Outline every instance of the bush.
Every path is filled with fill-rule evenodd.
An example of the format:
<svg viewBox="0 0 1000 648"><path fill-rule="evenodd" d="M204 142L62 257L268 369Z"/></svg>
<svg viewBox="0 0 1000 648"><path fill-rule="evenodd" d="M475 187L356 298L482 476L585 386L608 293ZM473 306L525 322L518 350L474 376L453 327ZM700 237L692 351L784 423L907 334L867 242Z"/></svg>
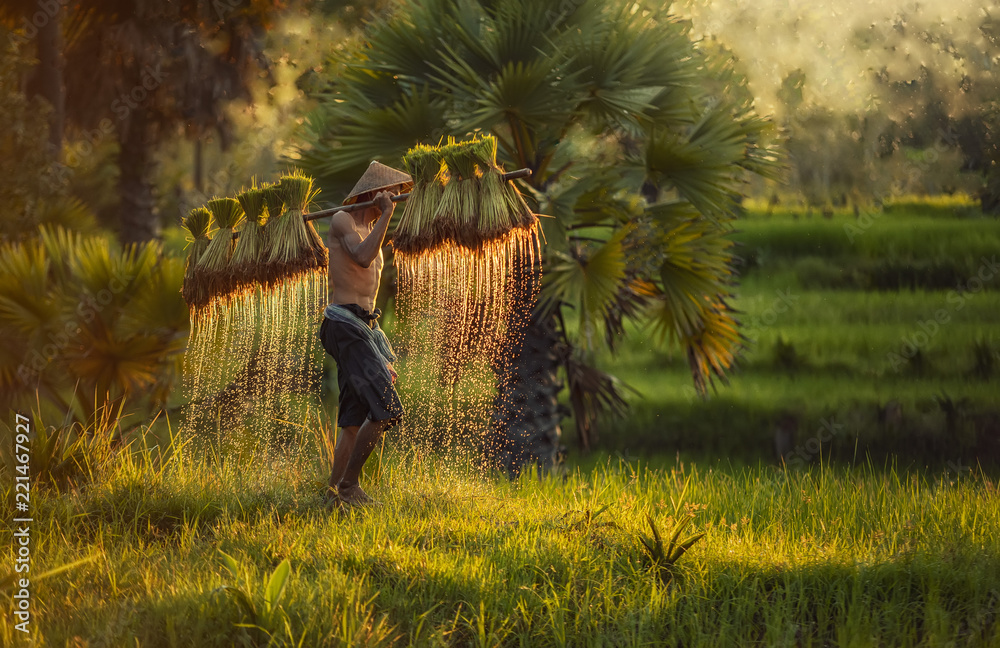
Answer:
<svg viewBox="0 0 1000 648"><path fill-rule="evenodd" d="M188 312L179 292L184 271L182 260L163 256L157 242L122 249L106 237L83 237L60 228L42 228L36 238L23 242L0 245L0 336L5 341L0 354L0 404L10 409L25 412L37 405L45 416L87 423L103 408L111 408L126 397L150 413L162 407L172 389L186 341Z"/></svg>

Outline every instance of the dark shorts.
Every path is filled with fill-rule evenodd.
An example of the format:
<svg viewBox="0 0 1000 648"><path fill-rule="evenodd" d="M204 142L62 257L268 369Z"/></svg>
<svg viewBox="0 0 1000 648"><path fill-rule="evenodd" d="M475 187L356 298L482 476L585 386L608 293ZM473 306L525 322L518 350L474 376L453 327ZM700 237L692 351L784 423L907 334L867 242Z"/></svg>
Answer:
<svg viewBox="0 0 1000 648"><path fill-rule="evenodd" d="M403 408L393 384L384 358L372 348L364 333L349 325L324 318L320 326L319 335L323 346L336 362L338 371L339 403L338 426L343 427L360 426L367 417L375 421L389 420L389 428L398 422L403 414ZM352 311L362 317L369 314L358 306L349 305Z"/></svg>

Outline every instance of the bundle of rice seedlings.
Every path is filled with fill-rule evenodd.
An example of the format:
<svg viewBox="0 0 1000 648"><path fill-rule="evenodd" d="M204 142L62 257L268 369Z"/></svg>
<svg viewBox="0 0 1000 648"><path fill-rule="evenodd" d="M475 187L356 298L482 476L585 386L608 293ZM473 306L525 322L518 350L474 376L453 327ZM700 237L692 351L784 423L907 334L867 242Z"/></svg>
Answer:
<svg viewBox="0 0 1000 648"><path fill-rule="evenodd" d="M435 244L451 241L470 248L476 248L481 244L481 238L478 234L479 182L477 175L477 166L473 151L473 142L457 142L450 138L448 144L440 150L448 169L449 179L445 187L435 215L433 227Z"/></svg>
<svg viewBox="0 0 1000 648"><path fill-rule="evenodd" d="M511 216L512 223L516 226L531 230L537 226L538 219L527 204L514 182L503 182L504 195L508 210Z"/></svg>
<svg viewBox="0 0 1000 648"><path fill-rule="evenodd" d="M268 183L261 186L268 215L268 221L274 220L280 217L284 214L286 206L284 202L284 195L277 183Z"/></svg>
<svg viewBox="0 0 1000 648"><path fill-rule="evenodd" d="M267 183L261 186L261 190L265 205L266 214L265 235L265 248L260 258L261 265L258 276L262 283L270 287L284 278L284 266L276 260L280 255L276 248L282 227L279 227L279 222L284 218L285 208L283 194L276 183Z"/></svg>
<svg viewBox="0 0 1000 648"><path fill-rule="evenodd" d="M182 223L190 235L190 248L188 257L186 262L184 280L182 286L182 295L186 303L193 309L201 308L208 300L207 286L196 277L196 266L210 244L209 231L212 219L211 211L203 207L192 209Z"/></svg>
<svg viewBox="0 0 1000 648"><path fill-rule="evenodd" d="M487 241L501 237L513 228L518 218L510 209L502 175L503 171L496 163L497 141L494 136L485 136L476 143L475 152L476 161L481 171L478 229L482 240Z"/></svg>
<svg viewBox="0 0 1000 648"><path fill-rule="evenodd" d="M205 252L201 257L195 270L197 278L206 283L209 301L228 296L232 291L231 275L229 266L235 247L234 231L243 220L244 212L238 201L231 198L216 198L207 202L207 206L219 228L216 232Z"/></svg>
<svg viewBox="0 0 1000 648"><path fill-rule="evenodd" d="M278 185L283 194L285 206L288 210L286 218L296 222L298 226L293 234L291 225L287 225L299 248L299 253L306 269L325 271L329 262L329 253L322 239L311 222L304 221L303 216L308 211L308 206L320 191L314 187L312 178L297 170L292 173L282 176L279 180Z"/></svg>
<svg viewBox="0 0 1000 648"><path fill-rule="evenodd" d="M236 196L245 214L245 223L238 238L230 266L232 286L236 289L246 289L257 283L262 282L262 274L263 264L259 261L266 247L266 230L267 214L265 208L264 192L260 187L253 185Z"/></svg>
<svg viewBox="0 0 1000 648"><path fill-rule="evenodd" d="M271 286L307 271L318 269L317 261L310 235L302 216L303 205L307 205L312 192L312 180L300 174L285 176L280 181L265 188L265 200L268 205L269 216L267 228L267 281Z"/></svg>
<svg viewBox="0 0 1000 648"><path fill-rule="evenodd" d="M407 172L413 179L414 183L404 207L402 215L393 236L393 249L405 253L414 253L433 246L432 222L443 191L443 164L437 147L419 145L409 150L404 156L403 161Z"/></svg>

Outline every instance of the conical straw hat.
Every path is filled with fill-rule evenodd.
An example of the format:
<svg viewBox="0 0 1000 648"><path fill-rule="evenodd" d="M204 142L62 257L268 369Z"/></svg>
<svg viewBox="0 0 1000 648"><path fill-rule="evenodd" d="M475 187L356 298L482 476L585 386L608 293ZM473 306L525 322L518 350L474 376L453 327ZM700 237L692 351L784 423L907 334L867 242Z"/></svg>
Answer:
<svg viewBox="0 0 1000 648"><path fill-rule="evenodd" d="M357 202L357 197L365 193L400 186L400 192L408 191L413 185L413 181L410 175L382 164L377 161L373 161L343 202L344 206Z"/></svg>

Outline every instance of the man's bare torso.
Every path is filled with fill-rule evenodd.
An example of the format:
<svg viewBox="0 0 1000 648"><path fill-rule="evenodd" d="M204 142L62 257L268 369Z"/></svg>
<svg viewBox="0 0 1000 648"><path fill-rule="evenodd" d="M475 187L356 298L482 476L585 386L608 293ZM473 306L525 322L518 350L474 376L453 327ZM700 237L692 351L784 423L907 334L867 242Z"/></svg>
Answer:
<svg viewBox="0 0 1000 648"><path fill-rule="evenodd" d="M357 304L369 311L373 311L379 287L380 277L384 261L380 250L371 265L366 268L359 265L354 261L344 248L339 237L332 235L332 230L327 242L330 254L329 275L329 297L332 302L338 304ZM359 224L357 219L345 212L340 212L334 216L353 229L362 240L371 233L371 225Z"/></svg>

